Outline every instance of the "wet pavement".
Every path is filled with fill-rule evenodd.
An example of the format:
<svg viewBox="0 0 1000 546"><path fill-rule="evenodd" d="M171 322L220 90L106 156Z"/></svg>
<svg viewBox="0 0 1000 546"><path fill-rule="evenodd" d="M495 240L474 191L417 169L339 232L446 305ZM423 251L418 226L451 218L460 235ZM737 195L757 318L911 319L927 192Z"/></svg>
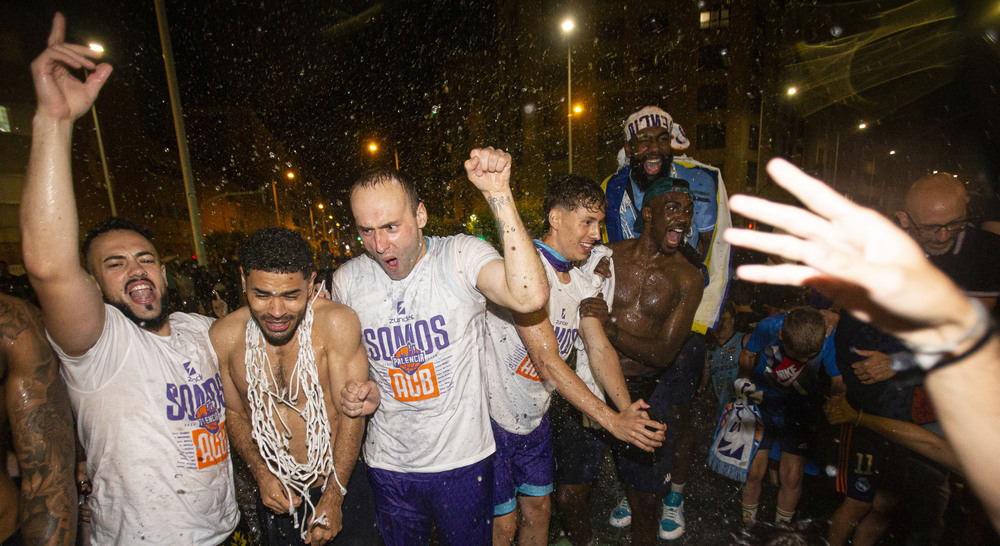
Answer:
<svg viewBox="0 0 1000 546"><path fill-rule="evenodd" d="M695 422L696 438L692 472L685 490L685 534L672 541L657 539L660 545L725 545L734 543L733 534L740 529L740 483L715 473L706 464L707 456L716 424L715 415L716 401L709 388L699 394L695 402ZM592 491L590 506L595 535L601 544L626 545L631 543L629 529L618 529L611 526L608 520L612 509L619 503L625 492L615 476L613 460L606 454L598 480ZM840 498L829 490L825 479L805 475L802 498L795 518L817 518L826 521L840 503ZM773 521L777 490L775 486L765 483L758 520ZM554 507L549 542L558 542L562 532L558 509ZM564 540L559 544L569 544Z"/></svg>

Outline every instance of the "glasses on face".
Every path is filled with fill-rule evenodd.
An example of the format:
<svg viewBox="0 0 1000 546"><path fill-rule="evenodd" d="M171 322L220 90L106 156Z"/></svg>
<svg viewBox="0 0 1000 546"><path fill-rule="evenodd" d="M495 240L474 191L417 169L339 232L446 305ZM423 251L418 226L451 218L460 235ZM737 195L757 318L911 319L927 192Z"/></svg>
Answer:
<svg viewBox="0 0 1000 546"><path fill-rule="evenodd" d="M968 224L968 219L964 218L944 224L918 224L907 214L911 224L910 229L915 232L920 236L926 238L936 237L943 230L949 233L961 232L965 230Z"/></svg>
<svg viewBox="0 0 1000 546"><path fill-rule="evenodd" d="M647 147L655 140L659 147L669 147L673 137L670 132L664 132L655 137L642 133L637 134L634 138L638 148L643 148Z"/></svg>

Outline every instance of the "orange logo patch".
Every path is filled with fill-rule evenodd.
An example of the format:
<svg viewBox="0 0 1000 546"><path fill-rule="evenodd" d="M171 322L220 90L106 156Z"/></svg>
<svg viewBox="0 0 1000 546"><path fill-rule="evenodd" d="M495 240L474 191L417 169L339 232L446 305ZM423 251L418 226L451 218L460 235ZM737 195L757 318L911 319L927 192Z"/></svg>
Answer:
<svg viewBox="0 0 1000 546"><path fill-rule="evenodd" d="M225 429L225 421L221 421L218 426L218 432L211 432L205 429L195 429L192 433L192 438L195 448L198 469L201 469L218 464L227 460L229 453L229 449L228 438Z"/></svg>
<svg viewBox="0 0 1000 546"><path fill-rule="evenodd" d="M411 374L398 369L390 369L388 372L394 396L397 400L404 402L411 402L424 400L440 396L434 365L431 361L418 366Z"/></svg>
<svg viewBox="0 0 1000 546"><path fill-rule="evenodd" d="M525 357L518 366L514 373L533 381L542 382L535 367L529 357Z"/></svg>

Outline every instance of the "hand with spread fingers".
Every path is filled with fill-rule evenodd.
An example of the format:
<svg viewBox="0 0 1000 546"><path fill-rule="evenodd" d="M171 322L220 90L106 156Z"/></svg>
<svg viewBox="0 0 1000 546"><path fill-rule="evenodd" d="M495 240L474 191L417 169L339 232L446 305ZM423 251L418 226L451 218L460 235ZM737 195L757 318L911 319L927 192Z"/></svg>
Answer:
<svg viewBox="0 0 1000 546"><path fill-rule="evenodd" d="M917 243L889 220L873 210L858 206L781 158L768 163L768 171L777 183L799 199L810 210L744 195L731 197L731 210L782 229L785 234L736 229L727 230L724 237L732 244L778 255L794 262L778 265L743 265L737 271L740 277L750 281L815 287L860 318L913 343L938 344L960 337L976 316L971 303L944 274L928 262Z"/></svg>

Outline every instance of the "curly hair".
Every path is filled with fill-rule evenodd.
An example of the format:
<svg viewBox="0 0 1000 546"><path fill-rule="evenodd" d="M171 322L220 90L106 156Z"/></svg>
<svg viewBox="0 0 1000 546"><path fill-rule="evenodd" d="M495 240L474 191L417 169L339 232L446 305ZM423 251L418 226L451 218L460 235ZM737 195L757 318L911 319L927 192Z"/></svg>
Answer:
<svg viewBox="0 0 1000 546"><path fill-rule="evenodd" d="M304 278L309 276L315 269L312 250L308 244L297 232L282 227L267 227L259 230L252 234L240 248L238 258L244 275L248 275L252 270L274 273L291 273L300 272Z"/></svg>

